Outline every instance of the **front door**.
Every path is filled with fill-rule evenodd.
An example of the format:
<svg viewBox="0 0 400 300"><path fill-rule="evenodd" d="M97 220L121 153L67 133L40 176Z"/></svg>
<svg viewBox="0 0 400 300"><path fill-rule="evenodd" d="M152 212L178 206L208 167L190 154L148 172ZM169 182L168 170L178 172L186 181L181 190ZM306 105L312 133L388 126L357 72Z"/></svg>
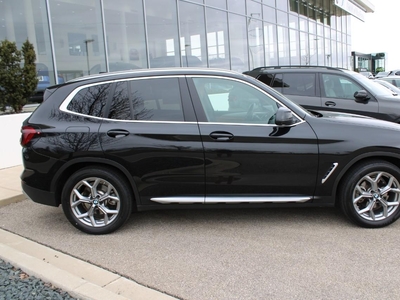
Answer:
<svg viewBox="0 0 400 300"><path fill-rule="evenodd" d="M279 127L275 125L275 113L282 104L264 91L245 82L238 80L213 77L191 77L189 83L192 97L199 121L199 126L205 152L206 192L206 203L281 202L303 202L310 201L314 193L318 163L318 148L316 135L307 123L297 117L297 123L289 127Z"/></svg>

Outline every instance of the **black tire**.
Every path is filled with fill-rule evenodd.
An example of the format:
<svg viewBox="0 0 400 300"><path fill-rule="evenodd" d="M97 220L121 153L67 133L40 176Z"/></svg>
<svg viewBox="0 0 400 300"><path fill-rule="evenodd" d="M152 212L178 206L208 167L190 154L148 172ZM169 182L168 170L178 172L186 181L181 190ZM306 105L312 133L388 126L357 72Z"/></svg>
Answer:
<svg viewBox="0 0 400 300"><path fill-rule="evenodd" d="M386 226L392 223L398 219L400 215L400 208L399 204L400 198L400 169L396 166L388 162L376 160L377 161L368 161L360 164L350 170L343 179L343 183L341 187L339 195L341 208L345 215L353 222L363 227L372 228L377 228Z"/></svg>
<svg viewBox="0 0 400 300"><path fill-rule="evenodd" d="M132 210L133 197L131 192L125 179L116 172L110 169L96 166L84 168L73 173L66 182L62 192L62 205L64 213L71 224L83 232L91 234L108 234L120 228L130 217Z"/></svg>

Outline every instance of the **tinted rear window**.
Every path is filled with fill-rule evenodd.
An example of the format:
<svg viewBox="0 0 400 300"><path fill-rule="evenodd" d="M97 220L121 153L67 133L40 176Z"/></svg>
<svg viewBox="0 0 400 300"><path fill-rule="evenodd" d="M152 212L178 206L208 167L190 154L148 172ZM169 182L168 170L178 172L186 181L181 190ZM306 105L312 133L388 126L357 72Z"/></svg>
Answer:
<svg viewBox="0 0 400 300"><path fill-rule="evenodd" d="M69 104L68 103L67 109L74 112L86 115L98 117L103 117L104 110L110 91L111 84L102 84L81 89L73 98Z"/></svg>
<svg viewBox="0 0 400 300"><path fill-rule="evenodd" d="M269 86L271 86L272 81L274 76L272 75L274 74L261 74L257 79L262 82L268 85Z"/></svg>
<svg viewBox="0 0 400 300"><path fill-rule="evenodd" d="M178 79L174 78L158 78L154 79L143 79L127 81L118 83L116 88L108 117L112 119L129 120L165 121L183 121L184 117L181 99Z"/></svg>
<svg viewBox="0 0 400 300"><path fill-rule="evenodd" d="M314 96L316 95L315 74L305 73L290 73L286 74L283 74L283 79L282 90L283 94L293 95Z"/></svg>

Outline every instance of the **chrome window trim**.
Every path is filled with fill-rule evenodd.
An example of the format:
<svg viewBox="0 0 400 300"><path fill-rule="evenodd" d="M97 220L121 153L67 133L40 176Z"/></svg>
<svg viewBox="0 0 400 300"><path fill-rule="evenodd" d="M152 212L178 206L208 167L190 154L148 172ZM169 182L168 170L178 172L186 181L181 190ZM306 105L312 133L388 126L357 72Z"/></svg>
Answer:
<svg viewBox="0 0 400 300"><path fill-rule="evenodd" d="M159 123L159 122L163 123L167 122L168 123L187 123L189 122L181 121L176 122L174 121L156 121L134 120L121 120L111 119L104 117L99 117L83 114L68 110L67 107L77 93L79 93L82 89L98 85L109 84L125 81L130 81L144 79L170 78L179 78L186 77L183 75L160 75L158 76L150 76L130 78L125 78L110 80L83 85L78 87L71 92L60 105L59 108L62 112L84 117L105 120L122 121L126 122L130 121L141 122L155 122Z"/></svg>
<svg viewBox="0 0 400 300"><path fill-rule="evenodd" d="M266 127L277 127L281 128L285 127L289 128L292 127L305 123L305 120L301 120L300 122L289 125L283 125L269 124L251 123L237 123L219 122L198 122L199 125L225 125L230 126L234 125L241 126L253 126Z"/></svg>
<svg viewBox="0 0 400 300"><path fill-rule="evenodd" d="M230 126L234 125L241 126L249 126L272 127L293 127L305 122L305 120L301 118L292 110L283 104L272 95L268 94L258 87L240 79L216 75L160 75L156 76L149 76L130 78L124 78L105 81L82 85L73 90L60 105L59 109L63 112L87 118L91 118L99 120L109 120L115 122L144 123L178 124L188 124L211 125L223 125ZM271 98L282 106L288 108L293 114L299 122L289 125L264 124L246 123L217 122L198 122L176 121L167 121L145 120L125 120L111 119L104 117L93 116L75 112L68 110L67 107L77 93L79 93L82 89L98 85L109 84L126 81L155 79L159 79L162 78L212 78L232 80L246 84L251 87L255 88L262 93Z"/></svg>

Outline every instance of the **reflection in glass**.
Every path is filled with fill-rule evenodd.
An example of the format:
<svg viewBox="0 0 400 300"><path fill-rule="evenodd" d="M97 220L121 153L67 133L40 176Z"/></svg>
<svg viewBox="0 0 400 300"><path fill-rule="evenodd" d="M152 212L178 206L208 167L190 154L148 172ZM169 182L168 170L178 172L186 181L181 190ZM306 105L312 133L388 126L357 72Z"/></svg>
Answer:
<svg viewBox="0 0 400 300"><path fill-rule="evenodd" d="M110 88L111 84L102 84L84 88L76 94L66 108L70 111L86 115L98 117L103 117L104 110L110 92Z"/></svg>
<svg viewBox="0 0 400 300"><path fill-rule="evenodd" d="M180 17L181 51L183 63L184 66L196 67L201 66L206 66L207 57L206 54L205 28L204 17L204 7L186 2L180 1L179 4Z"/></svg>
<svg viewBox="0 0 400 300"><path fill-rule="evenodd" d="M230 69L229 55L229 41L227 21L227 13L222 11L209 8L206 9L207 27L207 36L208 58L209 66L212 67L219 68Z"/></svg>
<svg viewBox="0 0 400 300"><path fill-rule="evenodd" d="M147 60L143 11L142 0L119 0L117 5L112 1L104 1L104 7L105 23L107 35L108 54L109 66L109 71L117 71L129 69L147 68ZM97 65L98 70L91 73L97 73L102 70L104 66Z"/></svg>
<svg viewBox="0 0 400 300"><path fill-rule="evenodd" d="M55 53L57 62L58 71L66 81L80 76L89 74L92 67L98 64L104 65L101 71L106 71L105 67L105 55L100 2L88 0L74 1L61 0L59 1L49 1L52 19L51 18L54 38Z"/></svg>
<svg viewBox="0 0 400 300"><path fill-rule="evenodd" d="M272 7L267 6L263 6L263 20L264 20L270 23L276 23L276 9L275 9Z"/></svg>
<svg viewBox="0 0 400 300"><path fill-rule="evenodd" d="M136 80L130 81L130 97L132 102L133 112L133 119L136 120L171 121L183 121L184 119L178 79L174 78L163 78L161 79Z"/></svg>
<svg viewBox="0 0 400 300"><path fill-rule="evenodd" d="M276 25L267 23L264 23L264 33L265 53L265 57L266 65L273 66L278 64L277 34L276 33Z"/></svg>
<svg viewBox="0 0 400 300"><path fill-rule="evenodd" d="M229 14L229 34L230 32L229 44L231 52L231 69L239 72L243 72L249 69L248 60L248 52L246 22L246 18L244 17L233 14Z"/></svg>
<svg viewBox="0 0 400 300"><path fill-rule="evenodd" d="M229 11L232 12L244 15L245 13L245 1L229 0L227 0L228 8Z"/></svg>
<svg viewBox="0 0 400 300"><path fill-rule="evenodd" d="M127 82L123 81L124 82L117 82L116 86L112 100L112 102L108 116L108 118L112 119L127 120L131 120L132 118L128 92L128 86Z"/></svg>
<svg viewBox="0 0 400 300"><path fill-rule="evenodd" d="M265 65L264 60L264 46L262 22L261 21L250 16L248 19L248 29L249 51L250 67L251 69Z"/></svg>
<svg viewBox="0 0 400 300"><path fill-rule="evenodd" d="M290 64L289 51L289 35L288 28L277 26L278 38L278 45L279 61L279 65L288 65Z"/></svg>
<svg viewBox="0 0 400 300"><path fill-rule="evenodd" d="M46 8L43 0L33 0L29 1L21 0L14 0L12 1L0 1L0 40L7 39L16 43L18 48L21 49L22 45L27 39L33 44L36 54L36 63L39 80L37 90L42 92L47 87L56 83L53 64L51 54L51 48L49 38L49 32ZM63 82L61 76L59 82Z"/></svg>
<svg viewBox="0 0 400 300"><path fill-rule="evenodd" d="M290 55L291 65L300 65L300 60L299 41L299 37L298 39L299 32L296 30L290 29L289 33L290 35Z"/></svg>
<svg viewBox="0 0 400 300"><path fill-rule="evenodd" d="M224 79L210 78L193 78L199 97L207 118L207 121L211 122L234 123L244 123L267 124L274 123L274 117L279 105L274 99L254 88L246 84L236 81Z"/></svg>
<svg viewBox="0 0 400 300"><path fill-rule="evenodd" d="M311 57L310 58L310 53L308 45L309 43L308 34L304 32L300 32L300 53L301 57L300 62L301 65L310 65Z"/></svg>
<svg viewBox="0 0 400 300"><path fill-rule="evenodd" d="M206 2L205 4L209 6L212 6L218 8L225 9L227 8L226 4L226 0L208 0L204 1Z"/></svg>
<svg viewBox="0 0 400 300"><path fill-rule="evenodd" d="M177 67L181 66L180 41L178 34L177 13L176 0L164 0L160 6L160 0L146 0L146 16L148 35L148 39L150 63L150 68L163 67Z"/></svg>
<svg viewBox="0 0 400 300"><path fill-rule="evenodd" d="M163 78L161 79L148 79L127 81L118 83L113 98L109 115L109 119L130 120L161 121L184 121L178 80L175 78Z"/></svg>

